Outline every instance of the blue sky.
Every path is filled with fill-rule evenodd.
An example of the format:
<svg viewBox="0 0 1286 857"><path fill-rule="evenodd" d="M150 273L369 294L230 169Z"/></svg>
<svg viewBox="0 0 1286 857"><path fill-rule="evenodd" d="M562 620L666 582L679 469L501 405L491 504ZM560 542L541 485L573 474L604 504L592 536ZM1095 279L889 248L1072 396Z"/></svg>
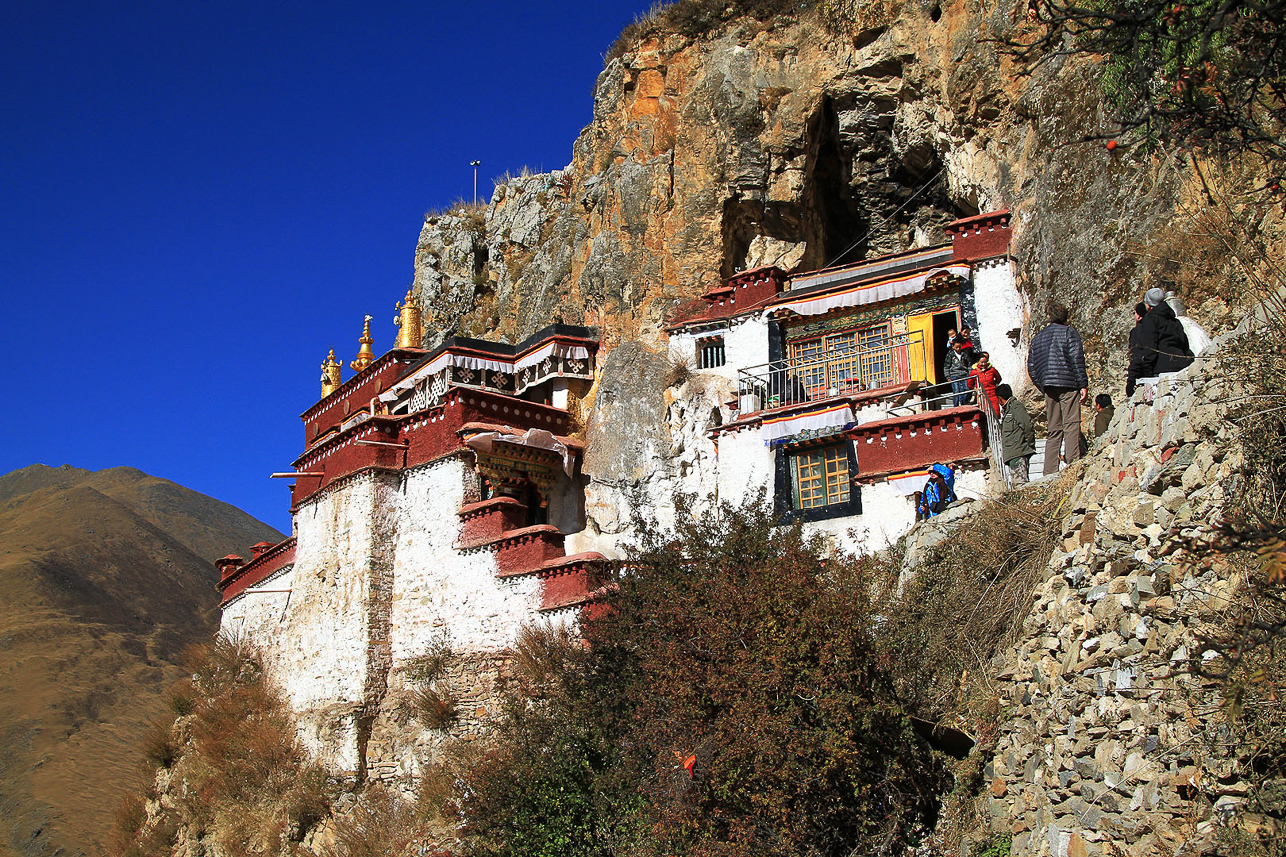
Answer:
<svg viewBox="0 0 1286 857"><path fill-rule="evenodd" d="M303 447L299 414L317 399L319 364L330 347L351 360L364 313L372 313L376 352L391 346L393 306L410 284L414 249L424 210L472 196L471 160L480 159L479 196L490 196L493 177L518 169L552 170L570 163L573 140L592 115L592 87L604 53L622 28L651 2L339 4L33 2L13 0L0 8L0 325L5 356L0 474L36 462L90 468L130 465L225 500L288 533L287 488L267 474L286 469Z"/></svg>

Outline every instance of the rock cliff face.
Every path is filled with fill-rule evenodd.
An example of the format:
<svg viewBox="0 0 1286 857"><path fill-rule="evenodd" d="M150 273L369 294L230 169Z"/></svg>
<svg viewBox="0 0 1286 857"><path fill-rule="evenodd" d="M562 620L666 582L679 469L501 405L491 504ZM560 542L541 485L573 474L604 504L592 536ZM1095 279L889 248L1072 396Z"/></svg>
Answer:
<svg viewBox="0 0 1286 857"><path fill-rule="evenodd" d="M1188 270L1148 264L1147 253L1184 198L1183 158L1162 160L1084 140L1106 132L1091 66L1059 59L1027 70L996 49L996 38L1016 33L1017 6L951 3L874 4L852 14L807 12L769 22L736 19L698 39L654 34L609 62L596 83L594 118L577 141L567 169L500 182L484 212L462 210L426 218L415 256L415 284L427 308L429 346L456 332L521 339L553 320L599 326L606 352L627 341L642 349L606 360L599 392L631 385L622 374L658 381L664 362L641 354L662 351L667 313L736 270L771 263L792 270L808 270L944 240L943 225L955 217L1007 206L1015 211L1015 256L1030 308L1056 295L1070 304L1092 355L1091 379L1099 389L1118 389L1131 307L1145 288L1160 284L1187 294L1198 318L1208 324L1226 311ZM638 486L641 472L666 491L679 484L679 452L659 441L643 451L633 439L662 435L667 414L657 403L623 409L615 395L589 404L593 454L589 505L611 510L624 502L613 487ZM719 399L710 395L687 410L706 413ZM610 530L617 524L591 515L592 524Z"/></svg>

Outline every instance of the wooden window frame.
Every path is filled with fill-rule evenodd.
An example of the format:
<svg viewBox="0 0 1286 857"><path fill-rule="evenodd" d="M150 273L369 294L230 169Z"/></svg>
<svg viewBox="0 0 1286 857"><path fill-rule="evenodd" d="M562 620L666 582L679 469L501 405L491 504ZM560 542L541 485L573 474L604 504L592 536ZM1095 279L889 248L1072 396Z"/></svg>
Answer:
<svg viewBox="0 0 1286 857"><path fill-rule="evenodd" d="M851 497L851 489L848 450L841 444L796 452L791 454L791 466L794 483L794 508L798 510L816 509L848 503Z"/></svg>
<svg viewBox="0 0 1286 857"><path fill-rule="evenodd" d="M791 364L797 366L805 363L823 360L823 364L796 371L797 376L811 399L821 394L829 395L832 389L837 395L859 388L865 388L870 380L875 380L880 385L893 382L895 359L888 347L893 338L891 323L886 320L874 324L850 328L789 343ZM864 345L876 339L884 350L876 352L863 351Z"/></svg>
<svg viewBox="0 0 1286 857"><path fill-rule="evenodd" d="M726 365L726 355L724 338L720 336L703 338L697 341L697 357L699 369L708 369L719 368Z"/></svg>

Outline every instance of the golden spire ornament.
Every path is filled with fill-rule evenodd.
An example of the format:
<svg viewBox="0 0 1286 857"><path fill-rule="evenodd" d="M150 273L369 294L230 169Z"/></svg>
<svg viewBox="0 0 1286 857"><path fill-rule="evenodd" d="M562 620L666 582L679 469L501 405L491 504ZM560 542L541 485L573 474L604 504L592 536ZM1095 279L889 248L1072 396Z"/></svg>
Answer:
<svg viewBox="0 0 1286 857"><path fill-rule="evenodd" d="M328 356L321 366L322 373L321 378L321 397L325 398L337 390L342 384L341 378L342 364L336 360L333 349L331 349Z"/></svg>
<svg viewBox="0 0 1286 857"><path fill-rule="evenodd" d="M414 294L413 285L408 291L405 298L405 304L398 302L395 308L397 312L394 322L398 329L394 348L421 348L423 335L419 304Z"/></svg>
<svg viewBox="0 0 1286 857"><path fill-rule="evenodd" d="M367 314L364 318L363 333L359 340L360 346L357 356L349 365L352 370L359 373L372 363L375 357L371 347L373 340L370 334L370 323L373 317Z"/></svg>

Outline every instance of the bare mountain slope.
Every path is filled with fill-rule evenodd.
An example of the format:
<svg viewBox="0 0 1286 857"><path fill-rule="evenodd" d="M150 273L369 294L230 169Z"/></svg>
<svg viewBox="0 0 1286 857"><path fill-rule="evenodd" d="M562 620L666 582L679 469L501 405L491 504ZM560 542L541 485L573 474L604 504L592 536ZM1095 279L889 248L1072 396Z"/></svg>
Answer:
<svg viewBox="0 0 1286 857"><path fill-rule="evenodd" d="M164 690L182 675L181 653L191 642L208 638L217 627L214 558L261 540L278 541L280 533L227 504L130 468L114 468L97 472L35 465L0 477L0 855L100 854L121 789L137 782L142 738L150 721L162 714Z"/></svg>

